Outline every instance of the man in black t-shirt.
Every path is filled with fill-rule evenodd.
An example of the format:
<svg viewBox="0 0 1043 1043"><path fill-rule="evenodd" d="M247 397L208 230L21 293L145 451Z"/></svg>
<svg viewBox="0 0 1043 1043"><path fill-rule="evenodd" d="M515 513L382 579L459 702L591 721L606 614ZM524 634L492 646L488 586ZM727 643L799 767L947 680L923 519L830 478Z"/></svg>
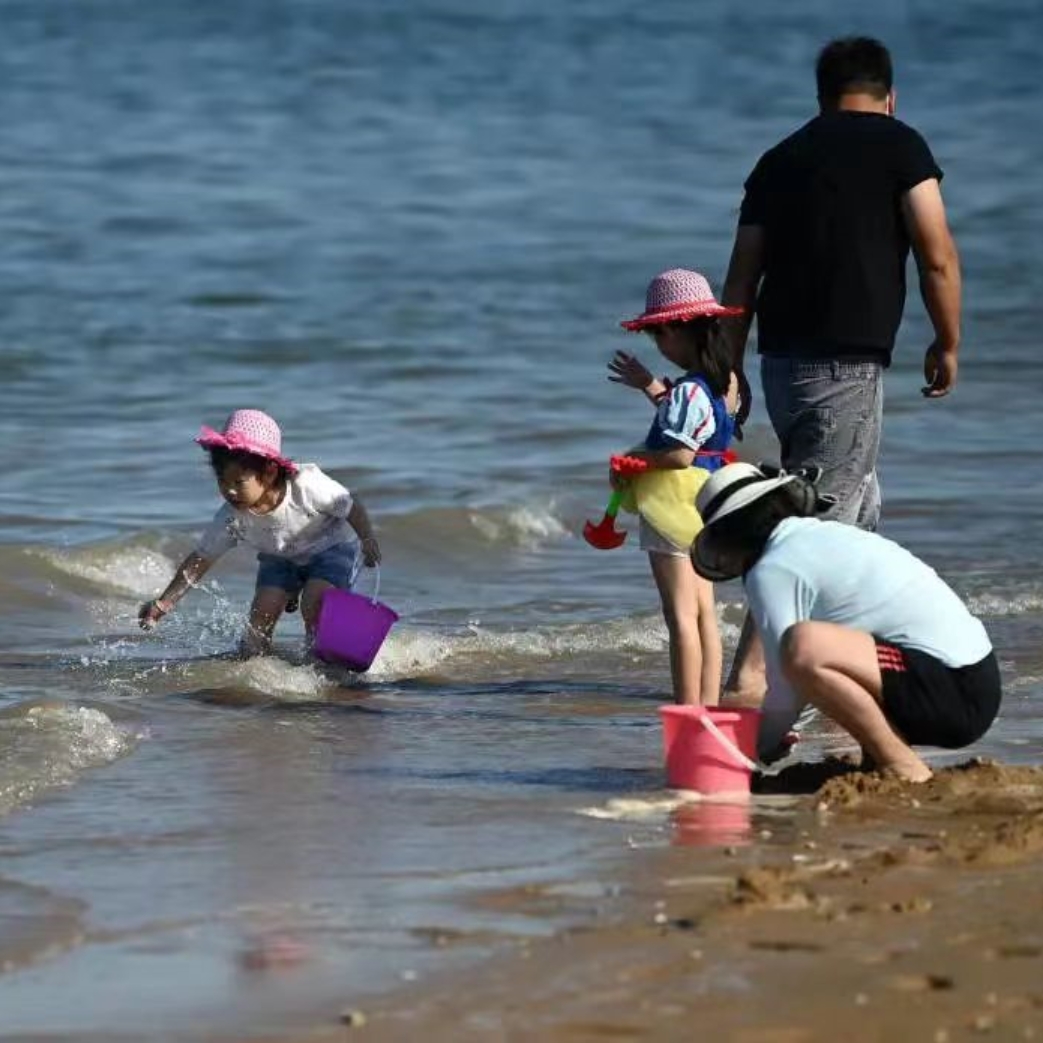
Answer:
<svg viewBox="0 0 1043 1043"><path fill-rule="evenodd" d="M829 517L875 530L881 512L876 469L882 422L882 369L889 365L905 300L905 265L911 245L918 266L920 290L935 333L924 359L925 397L946 396L956 382L960 324L960 270L940 191L941 172L922 136L894 117L895 102L891 58L880 41L860 37L835 40L821 51L816 68L820 114L763 155L748 178L722 301L745 309L744 317L728 321L735 367L741 374L745 345L755 308L765 403L780 444L782 464L789 470L813 465L822 468L821 488L839 499ZM728 688L745 687L735 679L748 658L742 641Z"/></svg>

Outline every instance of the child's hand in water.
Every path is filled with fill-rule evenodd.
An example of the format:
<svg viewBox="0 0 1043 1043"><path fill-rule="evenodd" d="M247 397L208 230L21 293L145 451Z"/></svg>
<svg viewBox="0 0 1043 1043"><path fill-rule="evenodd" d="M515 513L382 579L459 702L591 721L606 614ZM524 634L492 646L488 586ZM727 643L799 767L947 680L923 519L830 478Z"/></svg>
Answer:
<svg viewBox="0 0 1043 1043"><path fill-rule="evenodd" d="M361 549L365 566L370 567L374 567L380 563L382 559L379 545L375 537L371 536L361 540Z"/></svg>
<svg viewBox="0 0 1043 1043"><path fill-rule="evenodd" d="M155 598L141 606L138 614L139 626L145 630L152 630L169 611L171 606Z"/></svg>
<svg viewBox="0 0 1043 1043"><path fill-rule="evenodd" d="M609 381L618 382L639 390L645 390L655 379L652 373L634 356L622 351L618 351L608 365L610 372Z"/></svg>

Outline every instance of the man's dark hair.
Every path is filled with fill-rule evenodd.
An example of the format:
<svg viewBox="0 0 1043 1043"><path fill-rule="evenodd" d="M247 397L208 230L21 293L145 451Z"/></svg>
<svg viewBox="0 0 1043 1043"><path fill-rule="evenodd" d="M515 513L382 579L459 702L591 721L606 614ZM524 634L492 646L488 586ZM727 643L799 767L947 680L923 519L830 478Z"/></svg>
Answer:
<svg viewBox="0 0 1043 1043"><path fill-rule="evenodd" d="M893 87L893 69L890 55L886 47L878 40L868 37L847 37L832 41L823 48L816 63L816 78L819 101L825 103L836 102L843 94L864 93L879 99L885 98Z"/></svg>

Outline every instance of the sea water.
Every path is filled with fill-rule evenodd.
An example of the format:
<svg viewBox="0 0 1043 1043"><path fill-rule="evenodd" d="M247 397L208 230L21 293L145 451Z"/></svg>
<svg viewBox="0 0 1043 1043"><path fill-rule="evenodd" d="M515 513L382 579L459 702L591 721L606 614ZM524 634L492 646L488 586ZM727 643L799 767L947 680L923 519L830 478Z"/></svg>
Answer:
<svg viewBox="0 0 1043 1043"><path fill-rule="evenodd" d="M120 0L0 2L0 824L0 1032L146 1039L304 1023L320 1010L481 954L504 939L553 931L560 919L487 909L475 896L513 886L597 887L646 846L678 840L663 782L657 706L669 693L665 629L637 537L611 553L593 551L579 535L607 500L607 456L633 444L648 425L647 403L604 378L611 353L627 347L658 368L650 342L620 332L617 321L640 310L650 275L674 264L701 268L720 289L744 177L762 150L814 113L814 52L833 34L877 32L895 51L899 112L932 142L965 269L966 308L959 388L946 401L923 401L919 369L930 332L914 284L887 389L883 529L932 563L983 618L997 646L1008 694L999 721L972 753L1036 763L1043 748L1043 552L1039 488L1043 211L1034 197L1043 144L1038 132L1040 7L1028 1L855 4L505 0L143 4ZM219 502L195 433L240 406L267 408L283 424L287 453L321 465L363 497L376 520L385 557L381 594L403 617L365 679L306 660L298 616L280 626L277 655L244 663L226 657L243 625L255 565L247 551L232 552L153 634L136 628L137 605L158 592ZM727 584L717 592L729 650L742 617L741 591ZM836 732L813 723L801 744L808 757L843 748ZM776 452L757 401L746 454ZM725 834L703 829L691 855L696 873ZM439 930L466 940L448 951L429 944Z"/></svg>

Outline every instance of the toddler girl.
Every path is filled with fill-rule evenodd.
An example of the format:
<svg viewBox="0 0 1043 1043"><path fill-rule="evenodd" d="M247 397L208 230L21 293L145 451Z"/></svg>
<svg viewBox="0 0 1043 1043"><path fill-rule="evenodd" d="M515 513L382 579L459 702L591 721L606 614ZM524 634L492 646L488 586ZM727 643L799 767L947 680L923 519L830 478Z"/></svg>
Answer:
<svg viewBox="0 0 1043 1043"><path fill-rule="evenodd" d="M259 566L248 626L239 648L248 656L268 651L275 626L283 611L299 600L309 640L313 639L323 592L333 587L350 590L357 572L359 547L364 565L376 566L382 557L367 511L360 500L312 463L298 465L281 454L281 433L277 422L261 410L241 409L231 413L221 433L204 426L196 440L209 454L220 492L226 501L200 538L196 549L185 558L162 596L141 606L138 619L143 629L153 628L226 552L242 542L257 550Z"/></svg>
<svg viewBox="0 0 1043 1043"><path fill-rule="evenodd" d="M648 332L662 355L685 372L677 381L657 380L637 358L620 350L609 364L610 380L641 390L657 410L644 444L627 454L648 461L649 471L630 482L640 520L641 548L647 552L669 634L674 699L678 703L717 704L723 659L712 584L694 572L688 552L701 524L694 502L701 484L731 456L726 452L734 433L739 388L728 349L718 329L718 317L739 314L743 310L718 304L704 275L685 269L672 269L655 276L648 288L644 313L621 324L628 330Z"/></svg>

